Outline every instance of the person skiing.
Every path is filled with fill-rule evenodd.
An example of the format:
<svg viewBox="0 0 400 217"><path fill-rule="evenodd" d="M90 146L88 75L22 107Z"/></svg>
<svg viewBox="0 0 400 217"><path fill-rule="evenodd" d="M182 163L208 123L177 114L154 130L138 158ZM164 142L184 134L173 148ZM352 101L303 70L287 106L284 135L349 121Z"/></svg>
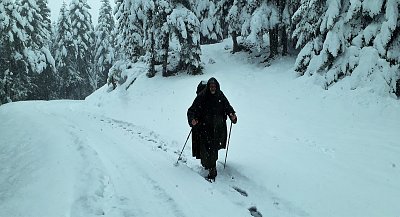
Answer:
<svg viewBox="0 0 400 217"><path fill-rule="evenodd" d="M233 124L237 124L237 117L235 112L228 100L220 89L220 85L216 79L213 77L208 80L206 88L199 92L187 112L187 116L189 124L192 128L192 132L196 132L196 137L193 139L196 145L196 153L192 154L201 159L201 163L204 168L209 171L207 179L216 181L214 180L217 175L216 164L218 157L218 150L226 148L227 132L226 120L228 115Z"/></svg>

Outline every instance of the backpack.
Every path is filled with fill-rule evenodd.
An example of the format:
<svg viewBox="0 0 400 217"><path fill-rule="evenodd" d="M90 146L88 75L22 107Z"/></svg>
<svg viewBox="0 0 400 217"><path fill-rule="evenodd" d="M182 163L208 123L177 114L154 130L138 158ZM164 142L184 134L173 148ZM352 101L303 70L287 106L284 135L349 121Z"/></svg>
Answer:
<svg viewBox="0 0 400 217"><path fill-rule="evenodd" d="M203 80L198 84L196 92L196 94L198 94L204 90L207 86L207 81Z"/></svg>

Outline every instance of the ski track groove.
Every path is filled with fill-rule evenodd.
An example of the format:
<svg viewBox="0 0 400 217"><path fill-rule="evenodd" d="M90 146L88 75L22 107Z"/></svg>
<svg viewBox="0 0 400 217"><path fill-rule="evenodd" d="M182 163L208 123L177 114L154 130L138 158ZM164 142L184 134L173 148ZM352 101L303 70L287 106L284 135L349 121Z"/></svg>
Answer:
<svg viewBox="0 0 400 217"><path fill-rule="evenodd" d="M221 171L217 177L217 181L210 184L219 186L219 188L215 188L230 199L233 195L231 194L240 195L241 197L240 204L248 204L246 209L249 210L251 216L259 217L263 216L261 212L257 208L252 198L252 193L240 186L252 186L252 191L263 196L268 195L268 198L271 202L271 207L281 210L283 209L291 213L295 213L299 216L308 216L308 213L292 204L292 203L281 198L271 191L253 182L247 177L235 169L228 166L223 170L223 163L218 160L217 168ZM142 140L145 142L152 144L152 148L161 150L167 153L171 158L178 157L180 153L180 150L172 150L168 146L169 142L164 141L156 132L136 125L132 123L111 118L105 117L99 117L95 115L90 115L95 119L100 119L100 121L113 127L117 127L133 136ZM188 161L184 152L179 162L182 163L191 170L204 177L205 170L200 166L196 166L195 160ZM159 187L155 186L155 188L161 191L164 191L164 196L172 200L164 190ZM156 184L156 182L149 177L147 177L151 183ZM184 216L183 215L176 215L178 216Z"/></svg>
<svg viewBox="0 0 400 217"><path fill-rule="evenodd" d="M105 215L106 211L104 204L108 204L105 202L111 197L108 192L109 188L109 178L104 171L104 169L94 165L102 165L98 158L98 152L89 145L85 145L86 141L82 140L80 135L82 130L70 125L69 133L73 141L74 147L80 156L82 163L79 165L85 165L80 170L81 177L79 177L78 184L79 188L76 197L71 206L71 214L74 216L87 216L91 214L93 215L100 216Z"/></svg>
<svg viewBox="0 0 400 217"><path fill-rule="evenodd" d="M102 165L101 158L95 147L90 146L83 135L86 134L85 130L78 128L79 125L68 119L69 127L68 132L73 141L73 148L80 156L82 168L80 168L80 176L78 180L78 188L76 192L75 198L71 206L71 214L74 216L103 216L112 213L119 212L123 217L140 216L149 214L147 210L137 209L131 209L132 205L129 198L118 194L113 187L107 172L106 168L101 168L97 165ZM179 204L154 180L145 173L139 166L134 169L139 172L141 176L149 186L147 186L155 195L163 204L168 204L171 208L172 215L178 217L187 217L179 208ZM113 122L109 121L113 128L115 123L127 132L134 125L122 125L117 121ZM151 137L144 136L138 131L137 135L140 139L154 143L158 143L156 139L147 139ZM112 165L118 168L118 163L111 159ZM115 170L122 176L123 171ZM63 119L64 122L68 120Z"/></svg>

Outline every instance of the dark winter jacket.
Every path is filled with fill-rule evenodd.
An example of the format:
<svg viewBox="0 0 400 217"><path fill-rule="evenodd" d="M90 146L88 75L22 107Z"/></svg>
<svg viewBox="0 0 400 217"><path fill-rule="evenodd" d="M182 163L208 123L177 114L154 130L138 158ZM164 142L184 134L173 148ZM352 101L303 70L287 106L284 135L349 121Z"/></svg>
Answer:
<svg viewBox="0 0 400 217"><path fill-rule="evenodd" d="M210 78L207 83L207 88L205 88L200 92L199 92L192 105L188 110L187 114L189 125L193 127L193 156L200 158L200 154L195 152L198 146L207 146L207 149L213 149L217 150L226 148L227 132L226 120L229 114L236 113L221 90L218 81L214 78ZM211 94L210 89L210 83L216 83L217 89L215 94ZM198 124L194 128L191 124L192 119L198 120Z"/></svg>

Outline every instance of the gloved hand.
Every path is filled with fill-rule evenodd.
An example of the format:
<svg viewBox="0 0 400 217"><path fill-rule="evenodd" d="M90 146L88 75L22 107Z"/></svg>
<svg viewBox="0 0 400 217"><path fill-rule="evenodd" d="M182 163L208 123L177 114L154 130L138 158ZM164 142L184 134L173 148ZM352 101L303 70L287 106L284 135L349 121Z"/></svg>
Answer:
<svg viewBox="0 0 400 217"><path fill-rule="evenodd" d="M236 124L237 122L237 118L236 114L232 113L231 114L230 112L229 117L233 124Z"/></svg>
<svg viewBox="0 0 400 217"><path fill-rule="evenodd" d="M191 119L193 120L191 122L192 126L194 126L199 122L195 119Z"/></svg>

